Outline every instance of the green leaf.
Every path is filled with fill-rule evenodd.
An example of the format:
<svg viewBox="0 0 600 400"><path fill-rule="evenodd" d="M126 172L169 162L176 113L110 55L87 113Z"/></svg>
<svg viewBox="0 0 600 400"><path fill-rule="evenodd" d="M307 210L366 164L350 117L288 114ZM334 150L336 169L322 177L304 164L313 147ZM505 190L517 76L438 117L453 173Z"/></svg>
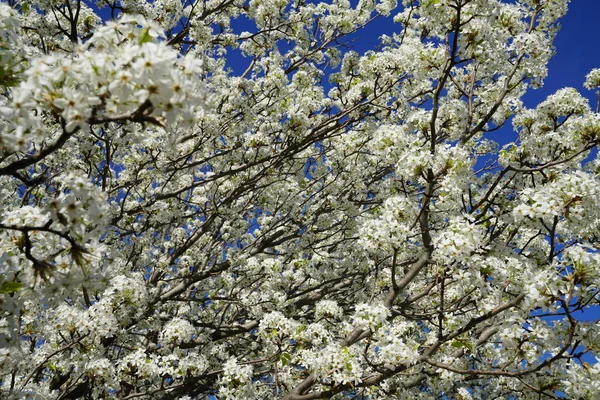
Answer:
<svg viewBox="0 0 600 400"><path fill-rule="evenodd" d="M394 143L391 139L387 138L383 138L382 141L386 147L390 147L394 145Z"/></svg>
<svg viewBox="0 0 600 400"><path fill-rule="evenodd" d="M466 348L472 352L473 351L473 347L472 343L468 342L464 342L460 340L456 339L451 343L452 348L453 347L458 348Z"/></svg>
<svg viewBox="0 0 600 400"><path fill-rule="evenodd" d="M284 352L280 355L280 359L281 361L283 366L285 366L289 364L292 358L290 354L286 352Z"/></svg>
<svg viewBox="0 0 600 400"><path fill-rule="evenodd" d="M441 0L429 0L425 5L425 7L427 7L440 3Z"/></svg>
<svg viewBox="0 0 600 400"><path fill-rule="evenodd" d="M152 41L152 37L149 33L149 28L147 27L143 29L140 36L138 40L138 44L142 45L140 44L146 43Z"/></svg>
<svg viewBox="0 0 600 400"><path fill-rule="evenodd" d="M23 286L21 283L17 282L4 282L0 288L0 293L2 294L13 293L19 291Z"/></svg>

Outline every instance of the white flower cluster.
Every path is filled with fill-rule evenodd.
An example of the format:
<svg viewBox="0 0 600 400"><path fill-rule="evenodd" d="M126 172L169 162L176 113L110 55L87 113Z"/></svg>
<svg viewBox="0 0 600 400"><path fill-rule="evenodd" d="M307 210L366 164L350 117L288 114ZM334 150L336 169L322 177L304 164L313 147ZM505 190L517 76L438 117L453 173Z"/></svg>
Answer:
<svg viewBox="0 0 600 400"><path fill-rule="evenodd" d="M123 0L121 2L123 8L127 9L130 14L137 13L142 14L147 20L160 21L160 24L163 29L168 30L174 28L181 18L189 14L189 7L185 8L185 3L179 0L157 0L153 1Z"/></svg>
<svg viewBox="0 0 600 400"><path fill-rule="evenodd" d="M412 324L402 322L396 323L379 331L376 340L377 347L376 354L377 361L382 363L386 366L390 367L401 364L410 365L418 361L419 355L418 348L420 344L411 339L407 332L413 328Z"/></svg>
<svg viewBox="0 0 600 400"><path fill-rule="evenodd" d="M196 354L185 356L181 354L173 354L161 355L155 354L149 355L145 353L143 349L136 349L125 356L117 362L116 370L124 376L133 377L136 379L150 379L159 377L168 376L175 378L180 378L186 375L188 371L196 373L203 373L207 368L207 361L203 356Z"/></svg>
<svg viewBox="0 0 600 400"><path fill-rule="evenodd" d="M318 379L325 383L341 384L352 383L354 384L360 382L362 374L362 367L359 361L361 356L355 353L355 349L347 347L340 347L339 344L331 344L317 352L306 350L300 352L301 363Z"/></svg>
<svg viewBox="0 0 600 400"><path fill-rule="evenodd" d="M48 203L48 210L52 218L53 222L57 225L59 230L67 229L74 233L80 238L97 237L101 231L103 233L107 222L108 213L107 196L99 187L93 184L85 177L80 174L71 173L61 178L62 190L60 194Z"/></svg>
<svg viewBox="0 0 600 400"><path fill-rule="evenodd" d="M101 294L100 299L92 304L86 309L81 309L76 305L69 305L63 304L52 310L51 315L52 324L59 336L69 336L75 333L86 336L86 342L93 343L97 346L106 338L117 337L121 330L132 318L136 317L147 300L147 296L144 282L131 277L116 276L110 287Z"/></svg>
<svg viewBox="0 0 600 400"><path fill-rule="evenodd" d="M385 151L390 160L395 162L395 176L422 180L427 169L431 168L435 174L449 175L453 177L460 175L470 168L474 161L470 155L467 147L446 143L439 146L436 152L436 156L432 157L430 150L424 145L419 136L410 133L410 125L397 129L398 133L394 136L384 135L382 141L390 147ZM426 112L421 110L412 114L407 124L414 124L414 129L427 131L430 115ZM460 124L463 118L457 115L453 117L456 124ZM452 132L462 132L459 127L454 127ZM446 107L444 112L450 112Z"/></svg>
<svg viewBox="0 0 600 400"><path fill-rule="evenodd" d="M104 385L107 385L111 387L115 390L117 389L117 383L114 379L115 373L115 369L113 363L106 358L97 358L89 361L85 366L85 370L87 375L91 378L95 380L102 380Z"/></svg>
<svg viewBox="0 0 600 400"><path fill-rule="evenodd" d="M128 354L119 361L117 365L117 370L125 375L132 375L142 379L149 379L160 376L162 373L159 363L159 357L154 355L147 355L143 349L138 349Z"/></svg>
<svg viewBox="0 0 600 400"><path fill-rule="evenodd" d="M395 0L378 0L376 6L376 11L385 16L388 16L397 6L397 1Z"/></svg>
<svg viewBox="0 0 600 400"><path fill-rule="evenodd" d="M587 74L585 78L584 87L588 89L596 89L600 87L600 68L595 68Z"/></svg>
<svg viewBox="0 0 600 400"><path fill-rule="evenodd" d="M167 125L173 124L177 115L183 114L183 122L189 122L194 116L194 109L201 101L199 94L201 90L198 83L201 72L200 61L189 57L181 58L175 50L167 46L165 42L155 40L164 35L161 27L141 16L132 16L126 15L113 24L108 23L100 29L96 33L83 49L84 55L92 51L111 51L110 55L103 54L93 67L100 72L95 78L99 85L101 94L106 93L106 114L118 115L134 112L148 100L152 105L151 115L164 118ZM124 44L124 39L128 39ZM115 46L118 50L114 51Z"/></svg>
<svg viewBox="0 0 600 400"><path fill-rule="evenodd" d="M94 340L96 344L99 344L103 338L112 337L118 334L121 327L119 321L120 313L116 312L110 303L110 299L104 298L103 299L94 304L83 313L81 320L77 321L77 329L83 334L89 334Z"/></svg>
<svg viewBox="0 0 600 400"><path fill-rule="evenodd" d="M5 211L2 215L2 223L12 226L43 227L49 220L50 218L48 211L40 207L27 205L19 208Z"/></svg>
<svg viewBox="0 0 600 400"><path fill-rule="evenodd" d="M208 366L206 358L199 354L185 354L180 351L179 352L168 354L164 354L158 357L158 364L163 374L170 377L179 378L185 377L189 373L199 374L205 372Z"/></svg>
<svg viewBox="0 0 600 400"><path fill-rule="evenodd" d="M108 216L107 196L102 190L79 172L74 172L56 179L53 196L37 205L26 205L8 210L2 214L2 223L14 228L9 237L0 236L0 243L3 247L3 256L6 260L2 267L13 267L19 264L23 270L19 280L22 285L32 287L42 278L65 289L75 287L93 271L87 267L98 262L104 250L104 246L98 243L98 237L105 232ZM25 234L16 234L16 230L22 228L31 229ZM3 269L4 276L8 277L8 269ZM26 258L28 250L30 255Z"/></svg>
<svg viewBox="0 0 600 400"><path fill-rule="evenodd" d="M275 18L278 18L285 10L288 3L286 0L251 0L249 3L249 16L253 18L259 28L269 26Z"/></svg>
<svg viewBox="0 0 600 400"><path fill-rule="evenodd" d="M600 348L600 323L593 321L581 321L578 325L578 337L581 341L581 345L582 345L588 348Z"/></svg>
<svg viewBox="0 0 600 400"><path fill-rule="evenodd" d="M449 221L445 229L436 235L435 241L436 245L434 254L434 258L447 265L451 264L456 261L461 262L470 256L482 244L483 232L480 226L470 222L462 217L455 217Z"/></svg>
<svg viewBox="0 0 600 400"><path fill-rule="evenodd" d="M556 287L557 276L546 271L533 272L529 271L523 274L524 282L516 282L516 283L524 286L523 290L527 296L525 299L523 304L532 309L539 306L545 306L547 299L547 297L550 293L550 288Z"/></svg>
<svg viewBox="0 0 600 400"><path fill-rule="evenodd" d="M599 158L581 167L600 137L600 118L574 89L562 89L531 111L519 101L527 87L542 82L558 19L569 0L406 0L395 20L403 25L375 50L351 52L342 43L378 14L392 14L397 0L319 1L257 0L141 0L97 1L93 9L75 0L31 0L0 4L0 210L4 230L0 228L0 398L62 398L161 397L241 399L362 396L375 399L446 397L460 399L500 398L508 392L537 397L540 386L572 398L596 397L598 367L576 362L598 354L600 335L597 321L574 323L561 300L577 319L594 302L600 282ZM492 133L515 116L518 139L498 154ZM499 373L471 379L450 369L496 369ZM600 89L600 68L586 76L587 88ZM453 368L432 367L432 359ZM389 290L400 281L403 290Z"/></svg>
<svg viewBox="0 0 600 400"><path fill-rule="evenodd" d="M551 95L541 103L539 105L536 110L542 116L551 119L561 116L565 116L575 114L581 114L589 110L589 105L588 100L584 97L574 88L563 88L558 90L555 94ZM517 118L514 123L516 125L520 125L520 120ZM547 122L545 121L537 121L540 122Z"/></svg>
<svg viewBox="0 0 600 400"><path fill-rule="evenodd" d="M600 392L600 381L597 376L600 376L600 358L596 357L595 362L583 365L574 362L570 363L566 372L567 378L565 383L565 393L569 398L586 399L594 399Z"/></svg>
<svg viewBox="0 0 600 400"><path fill-rule="evenodd" d="M84 321L85 313L78 308L69 306L65 304L61 304L52 311L50 318L53 322L53 326L59 331L66 333L72 333L76 332L79 328L82 321Z"/></svg>
<svg viewBox="0 0 600 400"><path fill-rule="evenodd" d="M394 248L405 247L412 232L411 226L418 214L417 203L404 196L395 196L386 198L380 210L380 214L374 218L365 218L361 228L361 235L360 244L365 250L375 253L382 249L390 251Z"/></svg>
<svg viewBox="0 0 600 400"><path fill-rule="evenodd" d="M160 335L160 342L166 344L178 344L186 341L190 341L195 331L194 327L190 323L190 322L180 318L176 318L166 323Z"/></svg>
<svg viewBox="0 0 600 400"><path fill-rule="evenodd" d="M317 302L315 308L315 317L318 319L333 317L334 318L339 318L343 315L343 310L338 304L335 300L322 300Z"/></svg>
<svg viewBox="0 0 600 400"><path fill-rule="evenodd" d="M21 68L20 66L24 53L24 44L21 38L17 32L19 31L21 24L19 20L17 11L12 8L6 3L0 3L0 89L4 86L10 86L16 83L15 79L18 75Z"/></svg>
<svg viewBox="0 0 600 400"><path fill-rule="evenodd" d="M390 310L382 304L372 305L364 303L362 304L358 304L355 308L355 312L352 318L355 325L358 326L375 331L381 328L386 323L387 319L390 315Z"/></svg>
<svg viewBox="0 0 600 400"><path fill-rule="evenodd" d="M563 166L574 167L585 157L585 153L581 154L583 148L596 139L598 133L595 129L598 125L596 116L590 113L590 108L588 100L572 88L564 88L550 96L535 109L522 109L516 115L513 121L513 126L519 133L520 144L509 144L500 153L500 160L503 165L522 166L523 162L532 165L550 163L555 161L558 151L564 156L573 158L568 162L564 163Z"/></svg>
<svg viewBox="0 0 600 400"><path fill-rule="evenodd" d="M561 260L561 263L565 266L564 270L578 282L586 282L596 287L600 287L600 253L594 248L588 245L581 244L581 245L572 246L564 250Z"/></svg>
<svg viewBox="0 0 600 400"><path fill-rule="evenodd" d="M296 336L297 331L300 325L297 321L287 318L280 311L273 311L263 316L260 322L259 330L261 335L274 338L281 337L288 337L292 338Z"/></svg>
<svg viewBox="0 0 600 400"><path fill-rule="evenodd" d="M163 35L162 28L140 16L125 15L117 21L108 23L96 31L93 36L73 54L66 58L61 54L51 54L33 60L29 69L24 72L25 79L14 89L12 100L0 108L0 117L4 120L0 134L0 154L24 151L47 138L42 125L44 109L61 117L66 132L73 132L94 122L117 120L131 120L171 126L181 114L180 123L189 124L195 118L194 114L197 107L201 103L199 81L201 70L199 62L191 58L181 58L176 51L155 38Z"/></svg>
<svg viewBox="0 0 600 400"><path fill-rule="evenodd" d="M600 213L597 207L597 200L600 195L600 181L592 174L581 171L573 171L573 172L561 174L554 180L538 187L523 189L519 195L521 202L513 211L513 215L517 221L521 221L526 217L534 220L541 219L548 222L554 217L565 218L564 224L560 224L559 229L567 229L573 232L592 233L600 223Z"/></svg>
<svg viewBox="0 0 600 400"><path fill-rule="evenodd" d="M131 274L130 276L120 275L111 278L110 285L103 294L104 298L110 301L114 308L119 310L123 314L121 318L125 318L125 316L134 317L138 317L144 306L148 302L149 298L146 284L143 277L139 274Z"/></svg>
<svg viewBox="0 0 600 400"><path fill-rule="evenodd" d="M235 400L241 398L254 398L255 392L255 388L253 382L252 382L253 370L251 365L240 365L236 357L231 357L223 364L223 374L219 381L218 395L219 399L228 400Z"/></svg>
<svg viewBox="0 0 600 400"><path fill-rule="evenodd" d="M316 322L318 323L312 323L307 325L305 330L301 331L300 338L305 341L317 345L321 345L329 343L333 341L335 337L333 332L324 324Z"/></svg>

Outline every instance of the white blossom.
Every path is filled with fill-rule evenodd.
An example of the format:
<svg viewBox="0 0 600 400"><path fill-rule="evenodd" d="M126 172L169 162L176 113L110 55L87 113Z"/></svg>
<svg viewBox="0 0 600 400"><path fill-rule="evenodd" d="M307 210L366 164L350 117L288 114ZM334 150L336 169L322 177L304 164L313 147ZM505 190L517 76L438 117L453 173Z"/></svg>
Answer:
<svg viewBox="0 0 600 400"><path fill-rule="evenodd" d="M37 0L0 2L0 399L208 398L231 399L313 398L426 399L494 399L508 396L596 398L598 391L600 327L594 318L600 284L600 155L600 117L576 88L559 89L535 106L525 94L545 81L557 31L569 0L362 0L358 1L212 0L197 2L174 0L107 1ZM394 21L396 28L365 42L370 25ZM600 70L594 68L585 78L584 88L595 90L600 86Z"/></svg>

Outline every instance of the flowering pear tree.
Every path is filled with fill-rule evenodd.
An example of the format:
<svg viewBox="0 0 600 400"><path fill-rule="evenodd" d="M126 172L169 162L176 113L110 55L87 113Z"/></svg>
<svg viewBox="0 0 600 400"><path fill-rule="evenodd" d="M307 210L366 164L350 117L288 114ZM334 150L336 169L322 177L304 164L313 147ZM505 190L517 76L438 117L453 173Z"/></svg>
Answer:
<svg viewBox="0 0 600 400"><path fill-rule="evenodd" d="M4 399L347 399L487 399L596 398L600 390L600 324L580 314L599 304L600 266L600 159L595 152L600 139L600 117L574 88L561 89L531 110L519 100L527 90L543 83L560 17L566 12L568 0L373 0L290 1L282 0L153 0L11 0L0 5L0 397ZM352 42L366 25L388 15L397 27L362 55L352 50ZM497 144L488 133L513 124L515 142ZM593 70L584 83L591 91L600 88L600 70Z"/></svg>

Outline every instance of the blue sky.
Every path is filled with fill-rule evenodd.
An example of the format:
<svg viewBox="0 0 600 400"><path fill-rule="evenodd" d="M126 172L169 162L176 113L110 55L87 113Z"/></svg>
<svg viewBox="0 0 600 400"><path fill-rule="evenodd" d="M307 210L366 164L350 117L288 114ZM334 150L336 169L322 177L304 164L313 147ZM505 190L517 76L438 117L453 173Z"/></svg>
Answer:
<svg viewBox="0 0 600 400"><path fill-rule="evenodd" d="M594 109L596 102L596 93L583 88L583 83L586 75L592 68L600 68L600 47L598 43L600 15L600 0L572 0L567 14L561 21L562 26L555 42L556 54L548 65L549 72L542 88L529 91L524 100L528 107L533 107L540 102L547 96L564 87L573 87L577 89L584 95L590 99L590 104ZM591 320L597 320L600 316L600 307L593 307L585 313L577 313L578 319Z"/></svg>
<svg viewBox="0 0 600 400"><path fill-rule="evenodd" d="M582 87L586 76L593 68L600 68L600 44L597 40L600 36L600 0L572 0L567 15L561 19L561 29L555 41L556 54L551 60L548 66L548 75L541 88L530 89L523 99L526 106L533 109L548 96L565 87L574 87L590 100L590 104L593 110L597 100L596 93ZM382 34L390 35L400 28L399 24L393 24L391 17L377 20L357 35L357 39L354 43L354 49L360 53L376 47ZM516 136L509 123L502 129L488 136L502 144L515 140ZM596 306L588 309L584 312L576 312L576 319L592 321L600 319L600 307ZM587 362L594 362L593 358L589 356L585 358Z"/></svg>
<svg viewBox="0 0 600 400"><path fill-rule="evenodd" d="M525 95L524 100L527 107L533 108L551 94L564 87L573 87L579 90L582 94L590 99L590 104L594 109L596 100L596 94L583 88L583 84L586 74L594 68L600 68L600 47L598 43L600 20L600 0L572 0L568 13L561 21L562 28L555 42L556 54L550 62L548 75L542 88L531 90ZM360 53L370 49L375 49L380 42L379 37L383 34L391 34L399 31L401 25L393 23L390 17L378 19L356 35L356 40L353 44L354 49ZM248 60L243 60L237 51L230 51L228 55L228 66L232 69L234 74L238 74L245 70L248 64ZM494 139L504 143L516 139L510 125L494 134ZM579 312L576 317L582 320L595 320L600 318L600 307L594 307L583 313ZM241 19L233 24L239 30L252 30L256 28L247 20ZM591 357L586 357L586 361L595 362ZM357 0L352 0L353 5Z"/></svg>
<svg viewBox="0 0 600 400"><path fill-rule="evenodd" d="M533 108L551 94L564 87L573 87L579 90L582 94L590 99L590 104L594 109L596 100L596 94L583 88L583 84L586 74L594 68L600 68L600 46L598 42L600 19L600 0L572 0L567 15L560 20L562 27L555 42L556 54L548 65L549 72L542 88L530 89L523 99L527 107ZM361 53L371 49L376 49L380 42L379 37L384 34L390 35L400 30L400 25L392 22L393 13L389 18L380 18L355 35L355 40L352 45L354 50ZM230 51L228 55L228 65L233 71L233 75L245 70L248 64L248 60L244 60L237 51ZM515 134L508 123L507 126L490 136L502 144L516 139ZM579 319L594 320L600 318L600 307L595 307L584 313L576 313ZM241 19L233 24L237 29L246 30L257 29L246 19ZM353 5L357 0L352 0Z"/></svg>
<svg viewBox="0 0 600 400"><path fill-rule="evenodd" d="M524 99L527 106L533 108L546 97L561 88L569 86L577 88L587 97L591 99L594 108L596 99L595 94L584 89L582 85L586 74L593 68L600 68L600 46L598 42L600 19L600 0L572 0L567 15L561 19L562 28L555 42L557 53L549 64L549 74L542 88L535 90L530 90ZM362 54L367 50L375 49L380 42L379 37L384 34L390 35L400 30L400 25L392 22L393 13L390 17L378 19L357 34L352 48ZM247 60L241 61L238 54L234 51L230 51L228 65L238 74L244 71L248 64ZM255 30L255 26L246 19L242 19L233 22L233 26L242 30ZM103 8L99 14L104 18L108 18L109 14L108 8ZM354 5L358 0L351 0Z"/></svg>
<svg viewBox="0 0 600 400"><path fill-rule="evenodd" d="M549 73L543 87L535 90L530 90L523 99L528 107L533 108L551 94L564 87L574 87L591 100L591 106L595 107L596 97L594 93L583 88L583 83L586 75L592 68L600 68L600 44L597 40L600 36L600 0L571 0L567 15L561 19L561 29L555 42L556 54L549 64ZM392 22L391 17L377 20L360 33L354 44L354 49L360 53L375 48L379 42L378 37L384 34L390 34L399 30L400 25Z"/></svg>
<svg viewBox="0 0 600 400"><path fill-rule="evenodd" d="M549 64L549 73L543 88L530 91L524 99L527 105L531 107L540 102L548 95L563 87L573 87L578 89L587 97L591 99L591 106L595 106L595 94L583 88L583 82L587 73L594 68L600 68L600 48L598 42L599 32L598 28L600 20L600 0L572 0L567 14L561 21L561 29L555 42L556 54Z"/></svg>

